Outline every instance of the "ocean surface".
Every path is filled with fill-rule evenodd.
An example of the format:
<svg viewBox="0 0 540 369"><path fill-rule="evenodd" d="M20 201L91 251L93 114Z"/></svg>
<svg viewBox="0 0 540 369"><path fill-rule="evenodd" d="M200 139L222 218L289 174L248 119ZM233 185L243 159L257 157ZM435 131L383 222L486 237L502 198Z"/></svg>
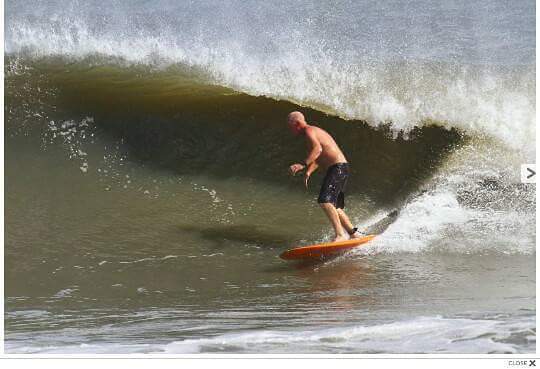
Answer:
<svg viewBox="0 0 540 369"><path fill-rule="evenodd" d="M535 1L527 1L221 1L5 1L5 352L19 353L534 353L536 344L535 245L535 185L520 183L520 165L535 162ZM352 164L345 209L361 229L386 221L389 211L400 211L372 243L331 260L295 264L277 258L287 248L331 239L332 231L316 201L322 173L315 174L306 192L301 179L288 176L288 166L305 158L304 142L287 131L286 115L300 109L310 122L330 131Z"/></svg>

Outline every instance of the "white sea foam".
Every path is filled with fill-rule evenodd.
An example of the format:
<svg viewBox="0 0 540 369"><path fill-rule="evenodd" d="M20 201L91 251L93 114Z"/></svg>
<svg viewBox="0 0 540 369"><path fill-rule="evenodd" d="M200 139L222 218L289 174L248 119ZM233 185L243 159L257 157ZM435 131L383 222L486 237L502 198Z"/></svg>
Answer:
<svg viewBox="0 0 540 369"><path fill-rule="evenodd" d="M41 345L38 338L31 347L27 342L7 340L5 348L7 353L149 353L176 354L213 353L399 353L514 353L535 352L534 316L517 318L510 322L486 319L448 318L437 316L429 316L378 324L356 325L329 328L286 330L253 330L219 335L209 338L189 339L162 344L137 342L129 343L74 343L75 337L70 338L58 333L58 337L62 337L62 345L48 339L47 345ZM523 346L522 340L529 342Z"/></svg>
<svg viewBox="0 0 540 369"><path fill-rule="evenodd" d="M456 253L479 253L492 252L504 254L531 254L535 252L535 186L521 184L519 178L519 154L513 155L506 150L483 143L474 143L456 151L433 174L419 194L415 194L407 200L395 222L390 225L387 230L359 252L408 252L441 251Z"/></svg>
<svg viewBox="0 0 540 369"><path fill-rule="evenodd" d="M67 288L59 291L52 297L57 298L66 298L71 297L73 293L77 292L80 289L76 288Z"/></svg>
<svg viewBox="0 0 540 369"><path fill-rule="evenodd" d="M454 194L447 192L425 194L406 205L396 222L366 247L358 251L359 253L441 251L455 253L478 253L491 252L507 254L531 254L535 252L534 228L530 229L532 221L530 215L517 212L495 211L468 208L459 204Z"/></svg>
<svg viewBox="0 0 540 369"><path fill-rule="evenodd" d="M298 332L276 331L263 331L248 333L229 334L207 339L181 341L169 344L163 350L167 353L183 353L216 352L233 350L243 352L317 352L323 345L326 352L352 353L356 352L371 353L415 353L426 352L449 353L485 353L492 352L517 353L516 348L511 344L498 341L509 337L512 331L527 330L527 323L522 322L506 327L499 322L489 320L449 319L438 317L421 317L413 319L377 325L355 326Z"/></svg>

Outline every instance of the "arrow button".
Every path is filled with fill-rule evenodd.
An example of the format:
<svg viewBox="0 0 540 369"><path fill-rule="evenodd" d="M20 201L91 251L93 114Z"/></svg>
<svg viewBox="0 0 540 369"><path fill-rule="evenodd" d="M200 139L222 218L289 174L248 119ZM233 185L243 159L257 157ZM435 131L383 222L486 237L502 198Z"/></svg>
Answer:
<svg viewBox="0 0 540 369"><path fill-rule="evenodd" d="M536 183L536 168L535 164L522 164L521 167L521 182L524 183Z"/></svg>

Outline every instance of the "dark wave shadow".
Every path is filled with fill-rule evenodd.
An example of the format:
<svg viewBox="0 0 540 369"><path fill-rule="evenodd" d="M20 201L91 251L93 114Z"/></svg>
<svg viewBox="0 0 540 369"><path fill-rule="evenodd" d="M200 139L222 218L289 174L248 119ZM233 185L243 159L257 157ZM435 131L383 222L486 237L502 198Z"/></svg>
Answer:
<svg viewBox="0 0 540 369"><path fill-rule="evenodd" d="M290 235L269 231L254 225L243 224L245 225L204 226L190 225L179 225L176 227L179 231L184 232L194 233L203 239L217 243L223 243L226 241L233 241L257 245L265 248L276 249L282 248L294 242L295 238Z"/></svg>

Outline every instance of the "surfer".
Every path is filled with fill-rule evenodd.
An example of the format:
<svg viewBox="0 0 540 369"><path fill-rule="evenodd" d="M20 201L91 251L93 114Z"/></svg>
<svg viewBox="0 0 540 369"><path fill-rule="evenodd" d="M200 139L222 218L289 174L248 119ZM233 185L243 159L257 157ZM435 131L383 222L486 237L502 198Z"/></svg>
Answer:
<svg viewBox="0 0 540 369"><path fill-rule="evenodd" d="M353 225L344 211L344 192L349 174L349 165L344 155L331 135L323 129L307 123L303 114L295 110L288 115L288 127L295 136L304 135L308 149L308 155L304 162L292 164L289 168L289 172L293 175L305 169L304 182L306 189L311 175L319 166L327 170L323 181L318 199L318 202L331 222L335 232L334 242L347 240L346 231L351 238L359 238L363 236Z"/></svg>

